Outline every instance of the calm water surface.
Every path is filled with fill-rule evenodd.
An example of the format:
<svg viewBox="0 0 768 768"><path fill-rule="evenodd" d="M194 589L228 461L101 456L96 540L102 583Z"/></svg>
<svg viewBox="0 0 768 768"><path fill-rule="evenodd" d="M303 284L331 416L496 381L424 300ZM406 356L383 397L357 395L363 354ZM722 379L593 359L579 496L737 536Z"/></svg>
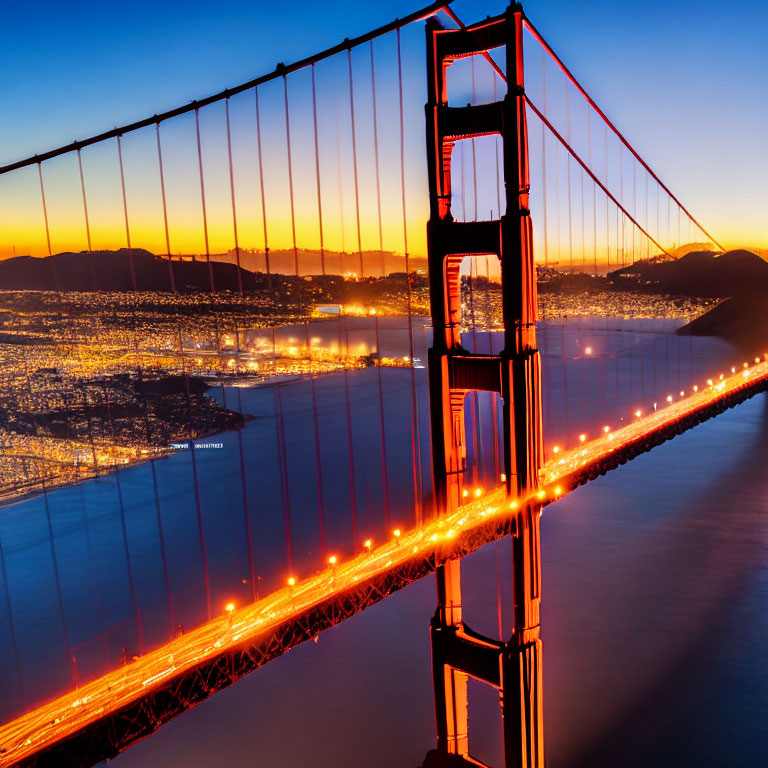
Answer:
<svg viewBox="0 0 768 768"><path fill-rule="evenodd" d="M544 684L544 724L548 766L555 768L598 766L760 766L768 760L768 612L768 476L764 470L768 446L768 402L763 394L639 458L546 508L542 521ZM169 724L113 761L118 768L174 766L407 766L415 768L434 743L428 624L435 603L434 582L430 577L320 636L318 644L306 643ZM493 631L496 599L493 571L497 552L503 561L507 541L484 548L464 561L465 620L477 629ZM473 754L493 764L501 763L498 706L492 691L477 686L470 687L470 736Z"/></svg>
<svg viewBox="0 0 768 768"><path fill-rule="evenodd" d="M428 510L431 491L426 369L368 369L256 389L220 388L213 395L252 417L243 430L211 438L224 447L176 454L0 510L0 651L0 721L117 665L121 656L158 646L181 626L196 626L232 598L240 604L322 566L329 551L347 555L368 535L380 541L394 525L413 525L417 493ZM768 414L762 395L639 458L546 508L542 523L545 736L548 766L768 765L768 670L762 658L768 643L768 478L763 469L768 446ZM419 765L435 741L428 626L435 604L434 579L428 578L287 654L174 721L113 761L120 767ZM729 346L716 340L675 337L672 323L599 319L541 325L545 451L574 443L582 430L593 433L739 362ZM474 553L463 562L465 619L475 630L497 637L500 605L502 632L508 635L512 613L509 540ZM468 445L472 481L487 487L498 481L499 412L489 395L467 402L467 425L480 424L480 436ZM470 685L470 737L473 754L493 765L501 762L498 700L492 689ZM403 355L408 348L402 330L381 321L380 344L384 355ZM497 352L502 341L496 334L464 338L467 348ZM359 327L352 332L353 344L372 346L371 328ZM427 334L419 328L414 356L426 361ZM413 443L422 466L414 482Z"/></svg>

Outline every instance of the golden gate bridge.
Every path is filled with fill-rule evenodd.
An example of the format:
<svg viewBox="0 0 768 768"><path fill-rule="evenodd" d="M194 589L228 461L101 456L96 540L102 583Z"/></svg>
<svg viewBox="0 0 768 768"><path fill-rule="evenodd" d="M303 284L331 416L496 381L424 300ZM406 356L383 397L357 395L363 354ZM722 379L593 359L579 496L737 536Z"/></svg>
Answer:
<svg viewBox="0 0 768 768"><path fill-rule="evenodd" d="M355 475L360 439L353 428L350 366L339 365L344 395L336 405L348 486L349 534L335 547L328 486L339 479L339 467L324 461L319 368L312 368L314 324L295 319L288 344L308 358L317 533L322 564L301 565L289 459L291 430L283 403L287 385L274 384L275 461L281 510L280 577L261 585L254 553L252 468L237 433L247 576L244 600L216 607L227 589L212 585L202 488L193 439L188 450L200 550L205 617L198 627L177 633L166 555L155 461L151 463L171 634L162 642L146 638L130 561L121 468L114 470L139 652L132 660L112 658L84 680L66 620L54 538L55 490L41 483L72 681L63 694L29 702L0 728L0 765L86 765L113 756L172 718L291 648L430 573L437 575L439 605L431 626L439 754L468 758L466 679L470 676L500 689L507 765L544 765L540 686L538 521L542 508L587 481L766 388L768 364L764 355L700 371L681 387L642 374L642 403L630 409L619 400L620 349L578 357L616 364L616 407L597 424L583 407L581 422L558 445L546 444L543 428L548 364L537 347L537 264L574 271L672 257L683 243L703 242L724 250L680 202L601 110L516 4L499 16L466 26L446 3L436 3L364 35L205 99L0 168L5 211L39 206L39 220L29 229L7 227L0 250L25 237L51 292L66 295L69 278L55 254L61 247L90 254L120 246L128 293L149 291L141 248L166 270L161 289L183 297L189 282L213 295L249 295L291 277L309 283L334 275L337 307L335 355L348 357L356 323L349 296L355 285L400 272L406 301L399 328L381 310L362 311L358 320L376 353L371 414L378 423L381 519L371 521ZM514 538L515 626L509 641L478 636L462 622L460 557L506 535ZM407 425L397 433L410 467L408 512L389 498L392 467L382 361L385 334L394 327L406 336L400 385L407 394ZM500 331L487 334L487 351L479 353L472 292L481 262L500 283ZM216 323L214 357L240 372L249 329ZM431 344L418 303L413 247L425 220ZM203 353L191 347L180 327L174 356L185 378ZM411 138L415 94L426 102L426 142ZM416 91L409 44L426 63L427 81ZM425 407L416 361L428 357L429 407ZM104 276L91 261L84 291L102 292ZM0 536L0 555L9 618L13 614ZM281 334L273 328L265 332L276 358ZM199 215L197 239L188 237L192 213ZM566 419L570 408L566 380L562 383ZM561 354L565 378L567 357L564 330ZM429 200L413 185L423 180ZM187 115L186 136L177 128Z"/></svg>

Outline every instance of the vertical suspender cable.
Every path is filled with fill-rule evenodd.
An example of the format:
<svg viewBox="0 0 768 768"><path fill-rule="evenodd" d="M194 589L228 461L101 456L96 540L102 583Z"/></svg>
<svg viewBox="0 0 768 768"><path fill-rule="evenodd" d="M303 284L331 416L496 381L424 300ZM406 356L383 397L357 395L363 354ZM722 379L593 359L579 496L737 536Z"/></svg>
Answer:
<svg viewBox="0 0 768 768"><path fill-rule="evenodd" d="M40 162L37 163L43 215L46 235L47 252L49 257L52 255L51 240L45 192L42 171L42 166ZM61 291L61 283L57 265L55 261L52 262L55 286L57 291Z"/></svg>
<svg viewBox="0 0 768 768"><path fill-rule="evenodd" d="M42 171L41 163L38 162L38 172L41 195L42 206L46 236L48 256L52 256L51 241L47 208Z"/></svg>
<svg viewBox="0 0 768 768"><path fill-rule="evenodd" d="M542 153L542 188L543 210L543 230L544 256L545 266L548 266L548 246L547 197L546 151L546 133L544 123L540 121L541 125ZM546 74L546 58L542 48L542 110L546 115L547 105ZM499 194L498 143L497 141L496 155L497 175L497 194ZM496 100L497 84L496 78L494 78L494 100Z"/></svg>
<svg viewBox="0 0 768 768"><path fill-rule="evenodd" d="M569 243L569 251L570 271L573 272L573 244L572 221L572 202L571 198L572 194L571 175L571 161L570 154L566 154L567 170L567 191L568 213ZM571 143L571 125L570 102L570 87L567 83L566 88L566 104L567 126L567 139L569 146Z"/></svg>
<svg viewBox="0 0 768 768"><path fill-rule="evenodd" d="M373 43L371 39L370 46L371 74L372 91L371 89L372 101L372 113L375 167L375 175L377 202L379 245L382 277L386 276L386 266L383 245L382 211L381 202L380 163L379 154L376 89L375 80L375 61Z"/></svg>
<svg viewBox="0 0 768 768"><path fill-rule="evenodd" d="M353 75L351 55L351 47L347 50L349 82L351 131L353 160L356 220L359 261L360 277L364 277L364 272L361 237L360 213L359 196L358 169L356 145L355 111L354 106L354 92Z"/></svg>
<svg viewBox="0 0 768 768"><path fill-rule="evenodd" d="M236 202L234 179L233 161L230 120L230 101L228 97L225 101L226 130L227 140L228 161L233 227L233 233L236 257L238 289L240 294L243 294L242 272L241 268L237 221Z"/></svg>
<svg viewBox="0 0 768 768"><path fill-rule="evenodd" d="M266 202L263 167L259 101L258 96L258 88L254 88L257 134L257 149L259 168L259 178L263 231L265 258L265 266L269 290L272 291L272 281L270 267L268 236L268 230L266 210Z"/></svg>
<svg viewBox="0 0 768 768"><path fill-rule="evenodd" d="M610 266L610 202L608 196L605 196L606 204L606 247L607 261ZM604 124L605 136L604 144L605 154L605 187L609 189L609 158L608 135L608 130L607 125Z"/></svg>
<svg viewBox="0 0 768 768"><path fill-rule="evenodd" d="M379 405L380 427L381 476L382 480L382 493L384 508L384 517L386 529L389 530L390 526L390 502L389 481L388 464L386 446L386 438L385 415L383 397L382 370L382 365L377 365L377 378ZM381 348L379 332L379 317L377 313L374 317L374 325L376 349L379 356L379 360L381 360Z"/></svg>
<svg viewBox="0 0 768 768"><path fill-rule="evenodd" d="M287 151L289 191L290 199L291 223L295 274L298 278L299 273L298 254L296 239L295 212L294 190L292 168L292 158L290 128L289 107L287 85L287 76L283 74L285 116L286 138Z"/></svg>
<svg viewBox="0 0 768 768"><path fill-rule="evenodd" d="M139 603L135 584L128 540L124 498L120 478L120 471L118 467L114 474L120 512L120 518L129 588L136 621L139 651L140 654L144 653L143 622L141 608Z"/></svg>
<svg viewBox="0 0 768 768"><path fill-rule="evenodd" d="M471 138L473 174L473 185L474 221L478 221L478 207L477 184L476 149L475 137ZM471 68L472 96L473 104L476 103L475 61L475 57L473 56L470 61Z"/></svg>
<svg viewBox="0 0 768 768"><path fill-rule="evenodd" d="M120 176L125 229L132 289L135 293L137 290L135 268L132 248L131 243L125 179L121 143L121 135L116 136Z"/></svg>
<svg viewBox="0 0 768 768"><path fill-rule="evenodd" d="M586 247L585 232L586 228L585 221L585 210L584 177L583 170L580 174L580 200L581 210L582 258L582 267L585 268L586 264Z"/></svg>
<svg viewBox="0 0 768 768"><path fill-rule="evenodd" d="M283 414L282 399L279 382L274 386L275 398L277 439L278 443L278 460L283 501L283 517L286 554L286 563L289 574L293 572L292 546L291 539L291 519L290 490L288 472L287 452Z"/></svg>
<svg viewBox="0 0 768 768"><path fill-rule="evenodd" d="M165 185L163 160L160 133L160 123L155 123L159 174L163 211L164 229L167 253L170 287L172 292L176 292L175 280L172 262L169 233L168 216Z"/></svg>
<svg viewBox="0 0 768 768"><path fill-rule="evenodd" d="M422 484L420 419L414 360L414 353L411 276L410 272L407 227L407 210L405 176L404 111L401 41L400 28L396 32L399 105L400 163L403 239L407 292L408 337L411 368L411 443L415 520L417 524L423 522L422 497Z"/></svg>
<svg viewBox="0 0 768 768"><path fill-rule="evenodd" d="M349 383L349 369L345 364L344 369L345 403L347 430L350 507L351 523L353 543L353 551L357 553L358 545L358 529L355 461L352 421L350 388ZM349 330L348 325L349 319L347 315L344 322L345 346L346 357L349 357Z"/></svg>
<svg viewBox="0 0 768 768"><path fill-rule="evenodd" d="M89 253L92 253L92 248L89 219L82 162L81 151L78 147L77 152L76 150L83 207L85 229L87 245ZM92 290L97 290L97 284L95 272L95 267L93 258L89 258L89 263L92 286Z"/></svg>
<svg viewBox="0 0 768 768"><path fill-rule="evenodd" d="M78 147L77 152L77 158L83 206L84 220L88 252L92 251L91 237L88 212L84 178L81 154L81 151Z"/></svg>
<svg viewBox="0 0 768 768"><path fill-rule="evenodd" d="M313 62L311 66L312 100L313 108L314 144L317 196L318 218L320 249L322 276L326 275L322 205L319 152L317 108L317 102L315 76L315 66Z"/></svg>
<svg viewBox="0 0 768 768"><path fill-rule="evenodd" d="M199 174L200 182L202 211L204 234L204 240L206 260L208 266L209 282L209 286L212 293L215 292L214 278L212 264L210 257L206 202L205 193L204 171L203 166L201 140L199 120L199 109L194 109L195 121Z"/></svg>
<svg viewBox="0 0 768 768"><path fill-rule="evenodd" d="M175 625L173 595L172 595L165 542L164 528L163 526L156 467L154 458L150 462L152 476L154 499L157 524L158 529L159 543L168 610L168 614L170 630L170 637L173 638Z"/></svg>
<svg viewBox="0 0 768 768"><path fill-rule="evenodd" d="M595 273L597 273L597 263L598 259L597 252L597 222L596 211L597 203L596 199L597 187L596 182L593 181L593 193L592 197L593 217L593 260ZM591 119L591 113L588 109L587 115L589 142L589 164L592 168L593 156L592 147L593 143Z"/></svg>
<svg viewBox="0 0 768 768"><path fill-rule="evenodd" d="M0 538L0 575L5 586L5 598L6 610L8 617L8 625L11 642L11 646L14 658L18 686L22 704L25 709L27 704L26 697L24 689L15 628L15 624L13 618L9 584L3 551L2 542Z"/></svg>
<svg viewBox="0 0 768 768"><path fill-rule="evenodd" d="M634 161L632 165L633 173L633 216L636 221L638 217L637 210L637 181L636 179L637 165ZM633 226L632 231L632 264L636 261L635 255L636 241L636 227Z"/></svg>
<svg viewBox="0 0 768 768"><path fill-rule="evenodd" d="M318 404L316 388L316 376L311 364L311 345L309 335L309 324L307 320L305 324L306 343L310 360L310 377L313 417L314 429L314 437L316 460L316 476L318 527L320 539L320 551L324 561L326 554L326 539L324 515L324 500L322 454L322 445L320 434Z"/></svg>

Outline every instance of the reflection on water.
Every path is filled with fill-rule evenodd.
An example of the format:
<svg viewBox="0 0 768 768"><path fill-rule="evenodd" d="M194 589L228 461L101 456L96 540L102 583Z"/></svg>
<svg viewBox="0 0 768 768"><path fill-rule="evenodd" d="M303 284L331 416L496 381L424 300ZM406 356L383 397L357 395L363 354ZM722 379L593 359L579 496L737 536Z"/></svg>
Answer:
<svg viewBox="0 0 768 768"><path fill-rule="evenodd" d="M768 638L764 607L768 592L768 487L762 467L768 444L768 411L761 395L546 507L542 520L542 634L544 642L544 710L547 765L556 768L628 765L754 766L761 765L768 750L768 674L761 658ZM318 643L301 646L168 725L114 760L116 768L175 764L191 768L214 765L418 766L435 742L428 620L435 605L434 581L429 577L320 636ZM499 601L505 633L511 622L509 538L462 560L466 621L478 631L496 633ZM483 686L469 684L469 726L473 755L490 765L503 764L498 696Z"/></svg>
<svg viewBox="0 0 768 768"><path fill-rule="evenodd" d="M395 526L408 527L430 513L431 487L426 375L422 368L370 368L258 387L220 387L212 393L224 405L251 417L242 430L223 433L167 457L5 507L0 515L1 573L0 640L4 661L0 666L0 718L4 721L31 705L93 677L220 612L229 600L242 604L283 585L288 575L305 576L322 567L331 551L343 557L359 550L365 538L386 539ZM618 424L640 405L644 407L731 364L729 346L714 340L674 337L672 325L654 321L611 321L601 320L542 324L539 334L543 363L546 450L575 443L580 433L599 430L603 423ZM512 604L509 548L503 543L464 562L467 624L489 636L509 637ZM497 483L500 471L500 408L489 394L467 397L467 422L480 437L468 446L472 481L486 487ZM572 716L548 714L585 693L553 697L547 682L547 736L550 765L568 765L598 737L609 740L612 722L585 719L574 734ZM479 729L478 744L499 724L498 701L470 685L470 737ZM422 636L434 605L409 607L412 594L432 604L432 587L421 583L391 601L413 619L402 633ZM409 348L407 334L377 327L380 354L402 356ZM594 553L593 567L621 544L610 537L603 547L564 543L556 561L568 562L568 552ZM548 520L576 503L568 497L544 513L544 582L548 585L547 536L561 540L567 525L548 535ZM652 518L668 525L680 512L666 497L645 502L658 511ZM573 499L604 496L601 512L612 509L605 492L618 474L574 495ZM501 341L494 335L465 336L466 347L497 352ZM374 346L373 320L358 319L353 344ZM354 627L382 616L400 626L388 603L351 622ZM429 729L420 735L419 761L434 744L430 684ZM546 634L547 658L544 667L550 680L561 656ZM413 357L425 361L429 338L418 328ZM577 585L584 562L553 570ZM603 575L619 597L632 593L606 569ZM367 644L372 654L401 632L387 632ZM571 590L571 602L556 613L565 618L584 597ZM419 656L412 640L404 639L401 657ZM394 693L408 699L413 694L407 676ZM567 755L557 755L562 733L571 733ZM651 562L659 549L638 547L633 540L632 557L643 550ZM628 535L623 518L602 518L615 521L615 536ZM639 492L660 479L653 471L640 484ZM279 673L264 669L249 679L258 681ZM378 682L366 689L391 691L393 683ZM706 553L690 560L690 569L708 561ZM622 509L633 510L624 489L622 481ZM297 649L290 658L306 656L312 649ZM611 568L619 570L625 557L618 555ZM710 462L723 460L716 445ZM345 628L333 630L328 637L344 636ZM617 665L618 678L628 675L623 665ZM682 599L673 587L667 600ZM596 541L607 534L596 524ZM343 721L333 730L349 734ZM682 479L682 488L701 486ZM343 685L340 696L355 696ZM324 679L333 691L341 684ZM430 674L427 666L414 679Z"/></svg>

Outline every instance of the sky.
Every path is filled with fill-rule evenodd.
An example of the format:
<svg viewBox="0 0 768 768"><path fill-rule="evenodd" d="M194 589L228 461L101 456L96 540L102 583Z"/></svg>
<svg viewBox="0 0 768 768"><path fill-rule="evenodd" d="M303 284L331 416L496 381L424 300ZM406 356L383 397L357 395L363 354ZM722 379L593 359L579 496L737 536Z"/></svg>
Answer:
<svg viewBox="0 0 768 768"><path fill-rule="evenodd" d="M290 62L415 10L416 3L362 4L341 0L319 3L210 2L161 0L116 4L90 1L18 3L7 0L0 6L0 27L6 30L0 52L0 163L9 162L187 102L272 70L278 61ZM655 6L586 0L578 4L557 0L530 0L524 8L543 35L656 173L725 246L747 245L768 248L768 90L767 5L751 0L735 0L724 11L721 2L681 0ZM351 160L346 156L351 136L341 111L344 92L334 93L333 78L343 80L345 60L317 74L321 121L336 130L321 128L323 195L338 201L326 211L328 246L356 250ZM381 127L396 103L391 40L376 44L385 249L402 251L399 191L397 128ZM424 33L416 27L403 36L406 72L407 132L415 137L407 150L410 251L423 250L424 174L420 166L423 97L417 85L424 80L419 45ZM106 233L121 230L121 205L111 148L83 151L94 240L113 245ZM226 158L221 153L223 110L201 119L202 130L217 134L206 154L212 250L232 245L227 223ZM72 206L81 193L72 162L45 170L54 251L74 244L82 227ZM150 174L153 135L124 139L126 160L136 171L126 171L131 210L141 245L143 215L157 210L157 183L149 193L139 189L141 172ZM168 129L165 152L172 167L174 150L179 152L176 202L169 201L169 217L179 222L199 181L194 164L182 159L182 146L196 162L192 121ZM39 228L39 211L18 211L13 207L30 195L38 179L28 174L0 192L8 226ZM242 247L256 246L260 222L242 212L258 207L257 188L244 178L236 186ZM269 216L275 219L273 248L290 245L286 183L276 178L271 184ZM366 193L374 168L360 167L363 248L378 247L376 216ZM364 105L365 51L356 52L359 147L363 155L372 137L366 134L370 106ZM251 105L232 103L233 135L243 166L249 163L256 148L244 138ZM307 111L308 81L292 83L293 131L305 131L312 114ZM465 22L504 10L504 3L457 0L452 7ZM264 94L267 129L278 135L282 90ZM200 248L200 226L193 242L172 222L172 251ZM297 205L312 202L310 184L298 182ZM39 250L39 231L35 243L13 232L22 252ZM266 169L286 152L266 142ZM300 170L312 140L295 140ZM146 232L146 243L158 249L159 231ZM310 223L299 221L299 241ZM6 237L0 255L11 255Z"/></svg>

